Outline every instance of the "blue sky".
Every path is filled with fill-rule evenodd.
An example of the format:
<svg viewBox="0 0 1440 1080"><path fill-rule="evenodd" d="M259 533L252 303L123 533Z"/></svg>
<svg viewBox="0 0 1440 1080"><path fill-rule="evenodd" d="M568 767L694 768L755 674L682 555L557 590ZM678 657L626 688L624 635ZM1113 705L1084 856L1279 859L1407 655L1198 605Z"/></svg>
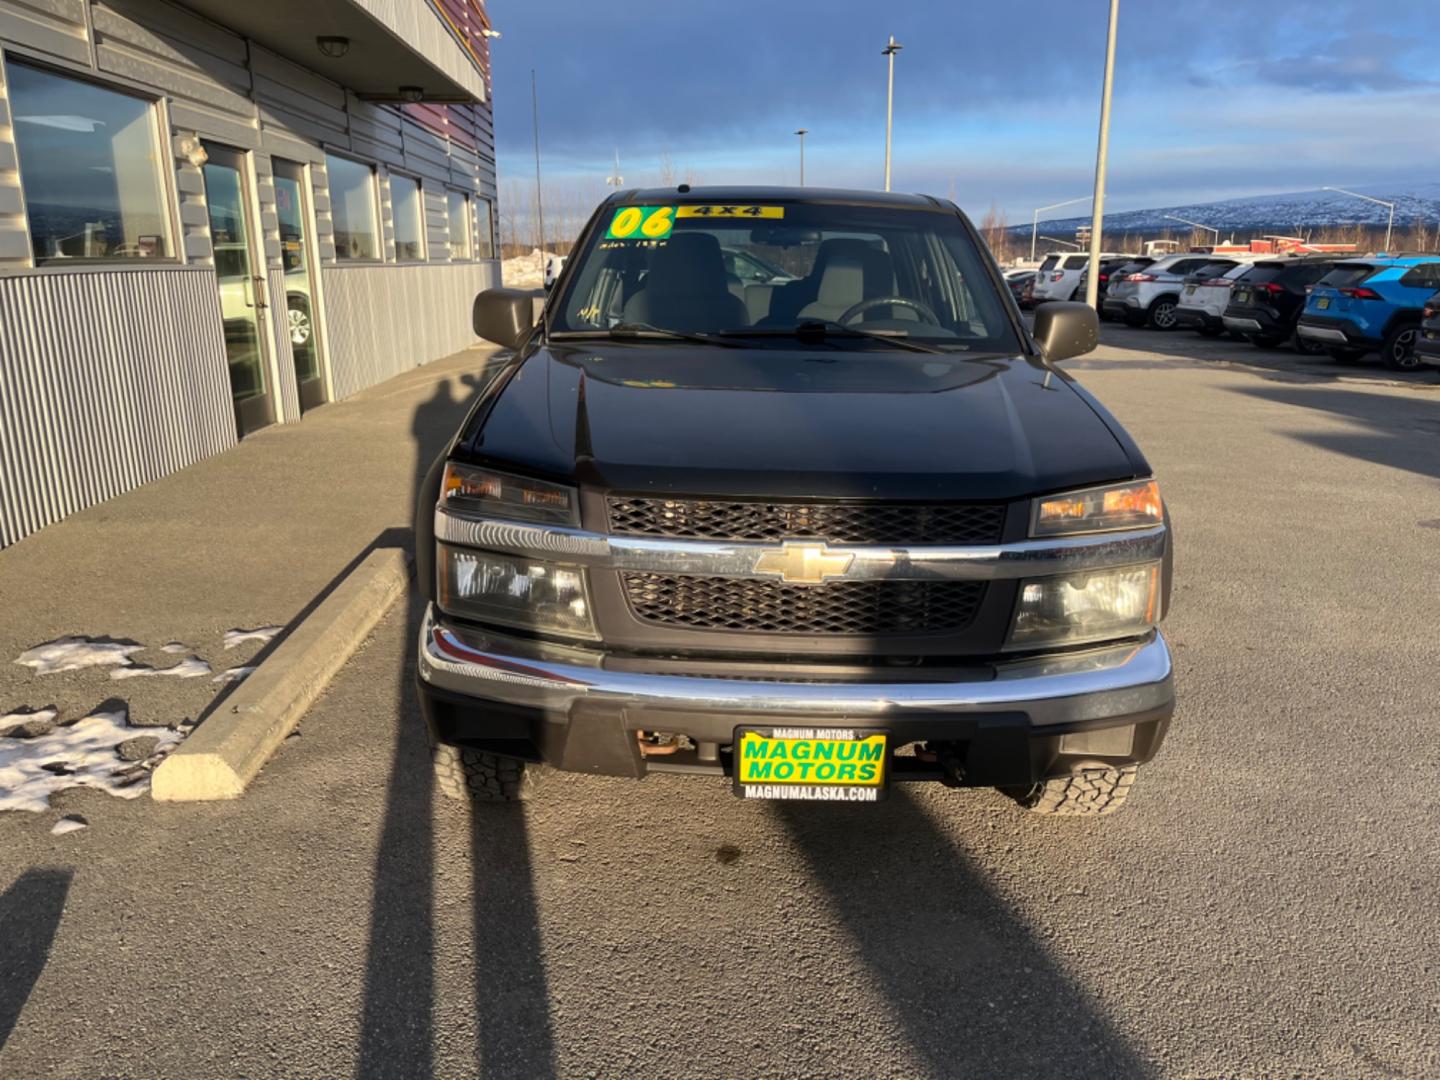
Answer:
<svg viewBox="0 0 1440 1080"><path fill-rule="evenodd" d="M883 167L885 62L879 52L892 32L904 48L897 60L893 164L895 189L950 195L977 218L994 202L1017 224L1036 206L1088 194L1092 184L1107 0L822 0L610 0L490 0L488 11L503 37L492 44L501 199L520 182L533 184L529 71L539 79L541 146L546 178L581 202L602 196L617 146L627 186L659 183L662 155L700 183L794 183L798 176L796 127L806 127L806 181L815 185L880 187ZM1440 111L1440 0L1286 2L1282 0L1121 0L1108 204L1118 210L1318 187L1440 178L1440 139L1432 137Z"/></svg>

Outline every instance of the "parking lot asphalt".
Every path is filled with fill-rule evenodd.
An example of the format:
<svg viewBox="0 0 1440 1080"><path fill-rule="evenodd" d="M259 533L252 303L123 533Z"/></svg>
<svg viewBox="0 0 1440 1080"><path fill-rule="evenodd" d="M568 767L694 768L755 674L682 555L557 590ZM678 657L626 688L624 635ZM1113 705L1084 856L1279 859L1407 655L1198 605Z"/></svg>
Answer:
<svg viewBox="0 0 1440 1080"><path fill-rule="evenodd" d="M651 1076L1426 1076L1438 1065L1440 926L1436 631L1440 609L1440 373L1400 376L1216 341L1107 326L1101 350L1066 365L1114 411L1150 456L1172 511L1178 544L1175 606L1165 628L1176 651L1179 707L1168 742L1118 816L1097 820L1036 819L995 792L909 786L879 806L739 803L723 782L667 776L636 782L548 774L532 805L471 810L435 794L406 665L416 611L394 610L238 803L171 806L71 791L52 814L0 814L0 1077ZM60 809L85 812L91 827L65 836L48 832Z"/></svg>

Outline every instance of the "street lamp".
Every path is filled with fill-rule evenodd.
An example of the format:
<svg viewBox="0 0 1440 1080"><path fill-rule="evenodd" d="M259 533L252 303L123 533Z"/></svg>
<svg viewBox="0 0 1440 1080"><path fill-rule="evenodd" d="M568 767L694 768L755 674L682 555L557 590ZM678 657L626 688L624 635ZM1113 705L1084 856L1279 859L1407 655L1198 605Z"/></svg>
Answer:
<svg viewBox="0 0 1440 1080"><path fill-rule="evenodd" d="M1067 247L1077 250L1085 250L1081 244L1043 235L1039 238L1048 240L1047 242L1065 245Z"/></svg>
<svg viewBox="0 0 1440 1080"><path fill-rule="evenodd" d="M1215 234L1215 243L1219 244L1220 230L1210 226L1188 220L1172 214L1163 214L1162 217L1189 225L1195 228L1206 230Z"/></svg>
<svg viewBox="0 0 1440 1080"><path fill-rule="evenodd" d="M1119 9L1119 0L1110 0L1106 54L1102 90L1102 95L1089 250L1089 271L1086 290L1086 304L1097 309L1101 251L1110 118Z"/></svg>
<svg viewBox="0 0 1440 1080"><path fill-rule="evenodd" d="M1395 202L1390 202L1337 187L1325 186L1321 190L1332 191L1351 196L1363 200L1385 206L1389 208L1389 222L1387 226L1387 233L1385 247L1386 254L1390 252L1392 238L1395 206Z"/></svg>
<svg viewBox="0 0 1440 1080"><path fill-rule="evenodd" d="M804 137L808 133L808 129L800 128L793 133L799 137L799 186L804 186Z"/></svg>
<svg viewBox="0 0 1440 1080"><path fill-rule="evenodd" d="M884 191L891 191L891 153L893 118L893 96L895 55L903 48L895 40L892 33L882 55L888 57L888 79L884 179Z"/></svg>
<svg viewBox="0 0 1440 1080"><path fill-rule="evenodd" d="M1084 202L1092 197L1086 196L1038 208L1032 214L1032 243L1030 259L1033 263L1036 258L1036 244L1038 225L1038 220L1040 213L1059 208Z"/></svg>

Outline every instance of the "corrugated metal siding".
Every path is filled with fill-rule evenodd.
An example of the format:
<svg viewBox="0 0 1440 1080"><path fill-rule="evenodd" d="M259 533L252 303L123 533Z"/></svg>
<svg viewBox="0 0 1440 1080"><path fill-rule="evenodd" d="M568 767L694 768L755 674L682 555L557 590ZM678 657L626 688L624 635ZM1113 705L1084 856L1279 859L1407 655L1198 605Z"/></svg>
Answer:
<svg viewBox="0 0 1440 1080"><path fill-rule="evenodd" d="M215 277L204 270L145 270L0 277L0 546L8 545L51 522L236 444L236 434Z"/></svg>
<svg viewBox="0 0 1440 1080"><path fill-rule="evenodd" d="M472 327L472 310L475 293L500 284L494 262L397 266L325 266L322 270L330 364L336 401L393 376L472 345L476 340Z"/></svg>
<svg viewBox="0 0 1440 1080"><path fill-rule="evenodd" d="M268 306L272 327L272 340L276 349L276 370L280 403L279 414L283 421L297 421L301 415L297 381L288 325L288 310L285 274L282 268L272 267L267 271L268 287Z"/></svg>

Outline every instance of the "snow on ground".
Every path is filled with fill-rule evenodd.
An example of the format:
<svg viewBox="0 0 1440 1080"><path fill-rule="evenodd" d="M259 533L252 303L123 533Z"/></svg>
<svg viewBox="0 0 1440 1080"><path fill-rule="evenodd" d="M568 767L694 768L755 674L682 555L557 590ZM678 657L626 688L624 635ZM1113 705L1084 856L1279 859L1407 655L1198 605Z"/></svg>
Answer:
<svg viewBox="0 0 1440 1080"><path fill-rule="evenodd" d="M63 835L67 833L84 829L88 826L88 822L82 815L71 814L63 817L57 821L51 829L51 833L55 835Z"/></svg>
<svg viewBox="0 0 1440 1080"><path fill-rule="evenodd" d="M136 798L147 789L151 769L184 737L184 733L164 728L145 728L142 733L157 740L154 751L142 762L126 762L118 755L117 746L140 735L140 730L129 726L125 709L96 712L34 739L0 738L0 810L26 810L39 813L49 808L49 798L54 792L78 786L96 788L126 799Z"/></svg>
<svg viewBox="0 0 1440 1080"><path fill-rule="evenodd" d="M503 260L501 277L503 285L508 288L535 289L543 287L543 257L538 248L527 254Z"/></svg>
<svg viewBox="0 0 1440 1080"><path fill-rule="evenodd" d="M171 641L160 647L160 651L170 654L179 654L192 651L190 646L178 641Z"/></svg>
<svg viewBox="0 0 1440 1080"><path fill-rule="evenodd" d="M183 678L195 678L212 674L213 669L209 663L193 655L168 668L157 668L142 664L133 664L112 669L110 677L115 680L149 676L171 676Z"/></svg>
<svg viewBox="0 0 1440 1080"><path fill-rule="evenodd" d="M59 714L57 707L49 707L0 715L0 736L4 736L13 730L25 726L47 731Z"/></svg>
<svg viewBox="0 0 1440 1080"><path fill-rule="evenodd" d="M37 674L50 674L97 666L112 666L128 664L130 655L141 650L145 647L132 641L99 637L73 636L60 638L37 646L21 654L14 662L33 668Z"/></svg>
<svg viewBox="0 0 1440 1080"><path fill-rule="evenodd" d="M272 625L249 630L234 628L225 632L223 640L225 649L232 649L247 641L269 642L285 627L278 625Z"/></svg>
<svg viewBox="0 0 1440 1080"><path fill-rule="evenodd" d="M223 670L210 681L217 683L228 683L242 680L255 670L255 665L246 666L242 665Z"/></svg>

